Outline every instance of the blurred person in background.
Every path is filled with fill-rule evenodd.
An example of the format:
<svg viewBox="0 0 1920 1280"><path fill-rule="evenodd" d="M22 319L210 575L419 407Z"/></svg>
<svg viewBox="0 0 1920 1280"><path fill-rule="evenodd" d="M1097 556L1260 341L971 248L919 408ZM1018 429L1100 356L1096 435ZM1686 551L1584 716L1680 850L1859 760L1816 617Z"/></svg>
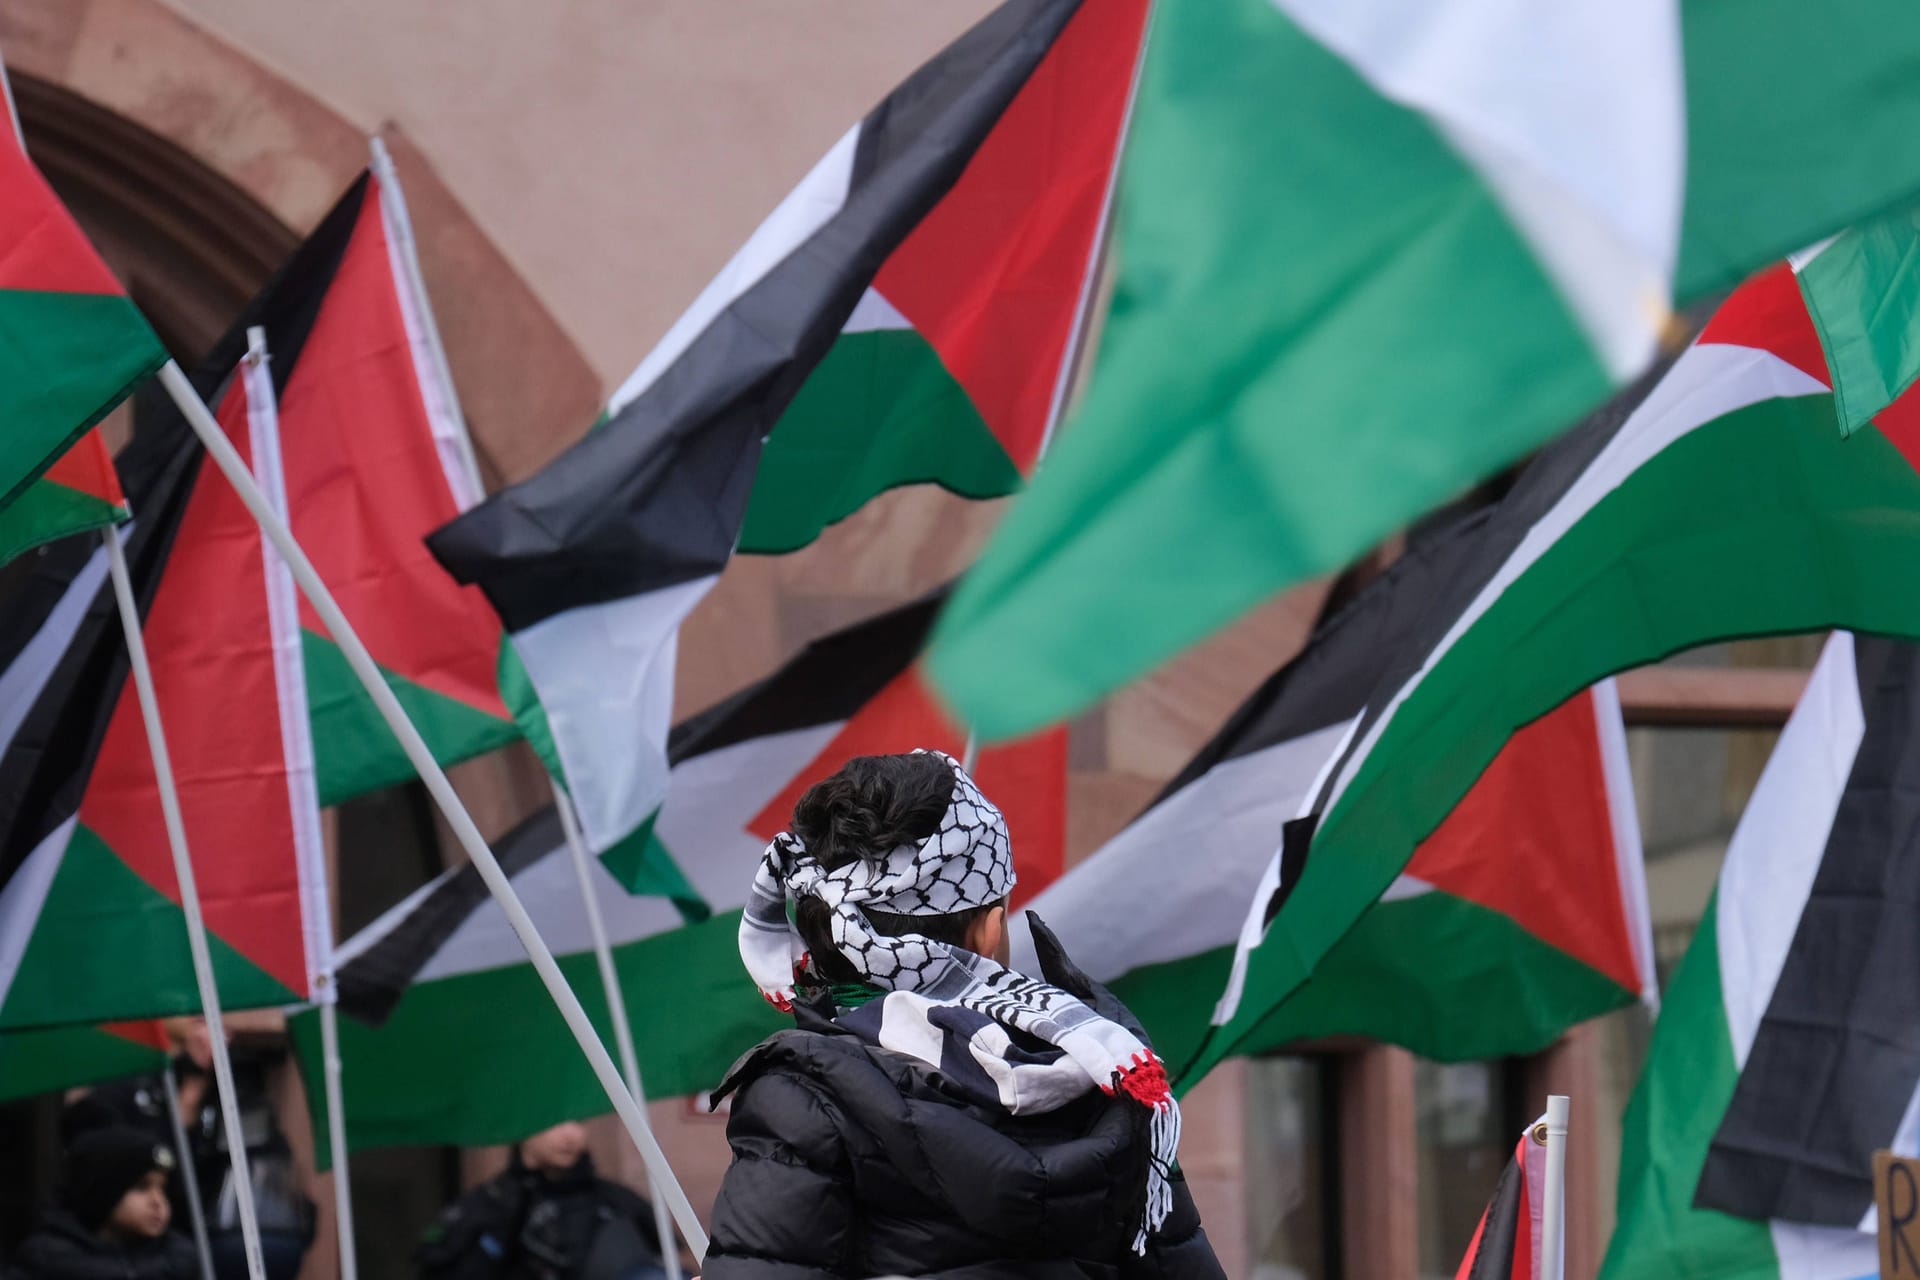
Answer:
<svg viewBox="0 0 1920 1280"><path fill-rule="evenodd" d="M170 1147L156 1142L145 1129L109 1125L81 1132L68 1148L66 1185L60 1204L45 1213L37 1230L23 1244L8 1280L197 1280L199 1268L192 1243L169 1229L172 1218L166 1184L176 1162Z"/></svg>
<svg viewBox="0 0 1920 1280"><path fill-rule="evenodd" d="M430 1228L415 1255L421 1274L434 1280L657 1280L665 1275L649 1201L622 1185L598 1176L586 1147L586 1132L578 1122L565 1122L530 1136L514 1146L507 1170L464 1194Z"/></svg>

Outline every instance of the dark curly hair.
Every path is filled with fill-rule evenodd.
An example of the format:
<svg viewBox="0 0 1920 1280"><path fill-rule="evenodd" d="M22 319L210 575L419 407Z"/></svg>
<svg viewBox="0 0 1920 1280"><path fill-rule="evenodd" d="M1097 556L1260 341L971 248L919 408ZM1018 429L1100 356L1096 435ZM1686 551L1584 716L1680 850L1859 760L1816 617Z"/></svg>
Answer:
<svg viewBox="0 0 1920 1280"><path fill-rule="evenodd" d="M900 845L922 841L938 829L954 793L954 770L943 757L930 753L853 757L839 771L809 788L795 806L790 829L804 842L809 853L830 871L862 857L877 859ZM811 895L796 901L795 922L818 974L834 982L856 982L864 978L832 943L829 907ZM873 930L885 936L916 934L961 947L975 920L1001 903L995 903L943 915L905 915L861 907Z"/></svg>

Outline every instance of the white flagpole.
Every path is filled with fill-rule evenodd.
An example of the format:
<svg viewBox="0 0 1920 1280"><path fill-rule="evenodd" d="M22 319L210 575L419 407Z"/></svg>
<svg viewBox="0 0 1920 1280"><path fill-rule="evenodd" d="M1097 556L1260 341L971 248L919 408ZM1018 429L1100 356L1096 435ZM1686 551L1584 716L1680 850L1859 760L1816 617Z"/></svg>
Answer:
<svg viewBox="0 0 1920 1280"><path fill-rule="evenodd" d="M318 1005L322 1039L323 1074L334 1185L335 1213L341 1280L357 1280L357 1262L348 1161L349 1153L344 1108L338 1035L337 1001L330 998Z"/></svg>
<svg viewBox="0 0 1920 1280"><path fill-rule="evenodd" d="M194 1158L180 1111L181 1103L176 1073L170 1061L162 1073L169 1119L177 1152L192 1234L199 1260L202 1280L214 1280L210 1244Z"/></svg>
<svg viewBox="0 0 1920 1280"><path fill-rule="evenodd" d="M644 1112L625 1086L618 1069L515 891L427 745L400 705L364 645L282 519L274 511L178 364L170 360L159 373L160 381L227 480L289 566L296 581L418 773L461 846L499 905L613 1106L621 1118L696 1257L704 1257L707 1235L650 1129Z"/></svg>
<svg viewBox="0 0 1920 1280"><path fill-rule="evenodd" d="M1564 1245L1565 1175L1570 1099L1563 1095L1550 1095L1547 1102L1546 1123L1546 1163L1542 1219L1542 1257L1545 1274L1543 1280L1565 1280Z"/></svg>
<svg viewBox="0 0 1920 1280"><path fill-rule="evenodd" d="M286 739L295 827L295 855L300 865L301 896L313 996L318 1002L322 1030L323 1086L331 1142L336 1238L341 1280L357 1280L351 1195L332 966L332 913L328 899L311 742L307 735L304 672L296 634L297 601L291 577L274 571L285 564L270 546L262 549L267 562L269 601L273 621L276 665L291 664L296 675L298 724ZM256 325L247 331L248 350L242 372L253 451L254 476L275 511L284 519L287 509L276 396L272 385L265 329ZM303 822L311 824L302 838Z"/></svg>
<svg viewBox="0 0 1920 1280"><path fill-rule="evenodd" d="M104 532L114 593L128 649L131 669L152 758L163 816L186 923L189 947L203 1013L208 1029L217 1092L232 1168L249 1280L264 1280L258 1225L240 1110L206 934L178 798L119 527L110 525Z"/></svg>
<svg viewBox="0 0 1920 1280"><path fill-rule="evenodd" d="M646 1101L636 1049L624 999L623 987L616 968L593 880L591 861L569 797L556 783L553 788L554 799L571 855L604 990L607 997L615 1042L619 1051L628 1089L643 1109ZM672 1221L649 1176L648 1187L664 1267L670 1280L681 1280L682 1275Z"/></svg>
<svg viewBox="0 0 1920 1280"><path fill-rule="evenodd" d="M419 262L416 241L402 188L389 151L380 137L370 137L371 166L378 181L386 220L404 275L403 286L411 295L411 313L420 329L470 491L465 501L455 496L462 510L485 495L485 487ZM629 1092L644 1113L646 1102L622 989L617 975L592 879L589 858L570 799L552 776L548 779L574 863ZM668 1280L681 1280L682 1274L669 1213L649 1172L647 1182Z"/></svg>

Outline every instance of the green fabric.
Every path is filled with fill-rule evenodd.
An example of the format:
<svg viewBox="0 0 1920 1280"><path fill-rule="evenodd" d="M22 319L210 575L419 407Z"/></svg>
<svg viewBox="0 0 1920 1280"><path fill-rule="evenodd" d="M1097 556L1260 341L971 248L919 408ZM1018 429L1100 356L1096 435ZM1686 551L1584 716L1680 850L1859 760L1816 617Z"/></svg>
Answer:
<svg viewBox="0 0 1920 1280"><path fill-rule="evenodd" d="M351 1150L398 1145L480 1145L510 1142L560 1121L606 1113L610 1105L529 963L421 983L410 988L383 1027L373 1028L344 1017L340 1024L344 1101ZM614 949L648 1096L675 1097L714 1088L739 1054L792 1020L766 1004L740 965L737 942L741 913L737 910ZM316 1013L305 1012L289 1021L312 1110L320 1168L330 1165ZM606 1005L594 958L586 952L561 957L560 966L604 1039L609 1033Z"/></svg>
<svg viewBox="0 0 1920 1280"><path fill-rule="evenodd" d="M320 804L327 807L371 791L413 780L417 774L334 641L303 628L302 641ZM383 676L439 763L447 766L502 746L519 736L517 725L425 687L385 669Z"/></svg>
<svg viewBox="0 0 1920 1280"><path fill-rule="evenodd" d="M1738 1078L1724 1010L1719 968L1715 903L1710 901L1692 943L1670 983L1642 1073L1628 1106L1623 1124L1616 1227L1601 1270L1601 1280L1776 1280L1780 1270L1766 1225L1692 1206L1693 1194L1712 1138L1731 1100Z"/></svg>
<svg viewBox="0 0 1920 1280"><path fill-rule="evenodd" d="M565 786L565 772L560 760L551 726L532 681L509 636L503 634L497 665L497 678L502 700L512 716L521 736L535 752L550 776Z"/></svg>
<svg viewBox="0 0 1920 1280"><path fill-rule="evenodd" d="M1751 273L1850 224L1920 202L1920 25L1908 0L1836 0L1811 11L1799 0L1687 0L1679 6L1685 75L1686 185L1675 295L1687 303L1732 287Z"/></svg>
<svg viewBox="0 0 1920 1280"><path fill-rule="evenodd" d="M602 865L628 893L636 896L655 895L670 899L688 922L695 924L712 916L711 908L689 881L673 856L656 835L655 825L658 814L657 809L639 829L599 855Z"/></svg>
<svg viewBox="0 0 1920 1280"><path fill-rule="evenodd" d="M0 1033L0 1102L164 1069L168 1056L160 1050L90 1025Z"/></svg>
<svg viewBox="0 0 1920 1280"><path fill-rule="evenodd" d="M859 981L846 982L832 982L828 984L828 995L836 1007L843 1010L856 1009L884 996L887 992L872 984Z"/></svg>
<svg viewBox="0 0 1920 1280"><path fill-rule="evenodd" d="M1832 378L1840 429L1849 436L1874 418L1920 377L1920 210L1906 210L1845 232L1799 273L1797 282L1819 334Z"/></svg>
<svg viewBox="0 0 1920 1280"><path fill-rule="evenodd" d="M1156 15L1121 179L1117 284L1092 383L1035 477L943 614L929 662L937 682L985 740L1001 740L1061 719L1230 622L1276 590L1350 559L1397 525L1534 445L1604 395L1610 383L1554 288L1484 185L1422 116L1383 99L1347 64L1298 30L1267 0L1162 0Z"/></svg>
<svg viewBox="0 0 1920 1280"><path fill-rule="evenodd" d="M1235 1048L1240 1054L1257 1054L1312 1039L1354 1035L1403 1047L1437 1061L1467 1061L1535 1053L1579 1022L1634 1002L1639 995L1529 932L1504 914L1447 893L1433 892L1374 904L1326 956L1312 978L1251 1028ZM1180 1070L1197 1057L1213 1008L1210 995L1224 990L1235 950L1231 945L1176 961L1132 971L1110 985L1143 1022L1183 1091L1200 1077Z"/></svg>
<svg viewBox="0 0 1920 1280"><path fill-rule="evenodd" d="M125 296L30 290L0 290L0 425L0 509L11 503L50 463L168 359L167 353L132 303Z"/></svg>
<svg viewBox="0 0 1920 1280"><path fill-rule="evenodd" d="M1207 1062L1227 1055L1263 1013L1292 991L1386 887L1487 766L1512 732L1603 676L1703 644L1742 637L1841 628L1920 638L1920 595L1899 589L1920 551L1920 478L1876 428L1842 439L1829 396L1767 400L1693 429L1607 494L1510 586L1413 688L1315 835L1314 851L1288 904L1252 957L1240 1014L1212 1040Z"/></svg>
<svg viewBox="0 0 1920 1280"><path fill-rule="evenodd" d="M89 828L76 824L17 967L0 1001L0 1029L8 1030L150 1017L195 1012L200 1006L181 908L142 880ZM210 949L223 1007L236 1009L280 1006L301 998L210 931Z"/></svg>
<svg viewBox="0 0 1920 1280"><path fill-rule="evenodd" d="M913 330L880 330L842 335L811 374L766 441L738 546L744 552L781 555L811 543L827 526L849 516L882 492L910 484L935 483L964 498L993 498L1014 492L1022 483L1018 469L927 341Z"/></svg>
<svg viewBox="0 0 1920 1280"><path fill-rule="evenodd" d="M42 477L29 485L14 502L0 509L0 565L5 563L26 550L68 535L99 529L118 523L127 517L126 508Z"/></svg>

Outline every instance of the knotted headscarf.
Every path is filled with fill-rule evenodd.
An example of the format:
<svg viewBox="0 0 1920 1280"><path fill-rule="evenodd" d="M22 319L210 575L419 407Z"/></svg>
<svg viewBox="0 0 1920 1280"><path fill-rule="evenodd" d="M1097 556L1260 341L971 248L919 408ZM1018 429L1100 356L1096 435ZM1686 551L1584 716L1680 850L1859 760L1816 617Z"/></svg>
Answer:
<svg viewBox="0 0 1920 1280"><path fill-rule="evenodd" d="M1009 970L988 957L918 934L888 936L875 932L862 907L905 916L942 916L1004 902L1016 882L1005 819L952 757L934 752L951 767L955 786L940 825L929 837L827 869L790 833L777 834L761 860L740 927L740 949L747 969L767 999L783 1010L791 1010L796 970L806 950L788 915L787 903L813 896L828 906L832 941L845 959L876 987L966 1009L1057 1047L1096 1086L1108 1092L1123 1091L1152 1110L1150 1164L1144 1220L1134 1247L1143 1252L1147 1234L1161 1225L1171 1208L1170 1174L1179 1137L1179 1113L1160 1060L1131 1031L1095 1012L1067 991Z"/></svg>

